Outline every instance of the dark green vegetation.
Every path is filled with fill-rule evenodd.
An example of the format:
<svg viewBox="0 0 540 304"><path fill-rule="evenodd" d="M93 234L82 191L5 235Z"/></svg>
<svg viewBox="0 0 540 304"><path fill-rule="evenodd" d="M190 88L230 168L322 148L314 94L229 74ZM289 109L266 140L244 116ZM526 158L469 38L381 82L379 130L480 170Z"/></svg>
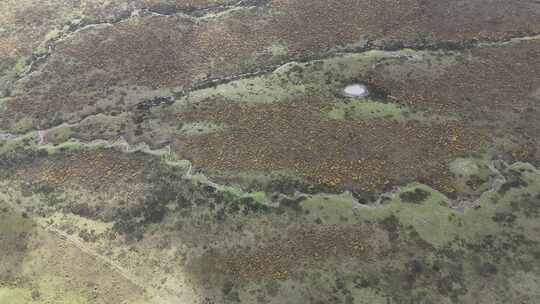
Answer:
<svg viewBox="0 0 540 304"><path fill-rule="evenodd" d="M403 202L408 203L420 203L427 198L430 194L430 193L418 188L413 190L415 191L404 192L400 194L400 198Z"/></svg>
<svg viewBox="0 0 540 304"><path fill-rule="evenodd" d="M78 148L73 150L35 158L36 167L48 160L61 164L69 160L75 164L91 155L103 155L116 158L116 163L122 166L136 160L138 176L130 182L145 190L125 200L104 188L100 189L100 201L76 195L87 185L79 183L63 183L61 187L44 181L24 191L24 181L20 187L20 204L34 210L34 216L52 219L51 224L76 234L84 241L102 249L128 246L138 254L112 253L112 260L127 264L138 255L144 257L151 248L155 248L151 256L160 257L170 262L152 266L157 280L167 281L181 274L198 289L197 297L208 303L222 303L300 300L316 303L320 301L338 303L464 303L484 303L486 297L496 297L495 303L508 303L518 298L532 304L539 299L533 291L539 273L540 245L535 233L540 214L540 172L528 165L499 165L498 179L505 179L492 192L483 194L477 207L460 213L448 208L449 200L431 188L421 185L412 185L388 196L384 204L376 207L361 207L352 195L285 194L277 187L270 187L264 192L243 192L235 188L213 184L201 176L185 176L185 169L174 163L138 152L128 154L109 148ZM109 223L109 229L90 228L80 220ZM179 245L186 246L171 260L166 253ZM108 161L104 158L95 158L94 167L101 167L96 161ZM30 205L33 197L39 198L39 205ZM51 166L51 174L64 168ZM65 222L71 216L78 216L79 220ZM98 176L106 182L106 170ZM52 215L60 211L65 219ZM129 266L139 272L142 266ZM22 177L30 175L15 173Z"/></svg>

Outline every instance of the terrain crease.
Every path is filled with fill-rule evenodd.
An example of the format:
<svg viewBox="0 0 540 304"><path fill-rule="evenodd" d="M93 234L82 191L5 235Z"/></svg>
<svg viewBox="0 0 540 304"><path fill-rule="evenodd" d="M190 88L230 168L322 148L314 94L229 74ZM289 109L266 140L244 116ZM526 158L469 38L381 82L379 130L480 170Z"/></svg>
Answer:
<svg viewBox="0 0 540 304"><path fill-rule="evenodd" d="M174 95L160 97L168 98L173 100L173 104L178 101L177 97L187 96L192 93L215 86L230 83L236 81L270 74L292 63L302 63L342 56L356 54L361 54L373 51L388 52L388 58L393 58L401 52L405 50L411 50L411 47L393 51L389 51L378 49L372 49L367 46L364 50L356 51L338 50L313 58L306 58L303 60L295 60L270 66L254 71L250 71L230 76L212 79L206 79L194 84L189 88ZM503 41L491 42L480 42L467 49L473 49L481 47L492 47L522 42L532 40L540 40L540 34L513 38ZM71 126L76 126L86 119L92 117L99 115L112 116L102 112L97 112L82 116L78 120L70 122L64 121L41 131L51 130L64 124ZM8 132L10 130L0 130L0 140L5 140L22 135L39 131L37 129L26 132L17 134L18 133ZM144 100L122 111L116 116L137 111L137 107L145 102ZM445 49L412 49L415 52L438 51L445 51ZM97 25L87 25L88 28ZM156 106L150 106L147 110ZM158 104L157 107L163 106Z"/></svg>

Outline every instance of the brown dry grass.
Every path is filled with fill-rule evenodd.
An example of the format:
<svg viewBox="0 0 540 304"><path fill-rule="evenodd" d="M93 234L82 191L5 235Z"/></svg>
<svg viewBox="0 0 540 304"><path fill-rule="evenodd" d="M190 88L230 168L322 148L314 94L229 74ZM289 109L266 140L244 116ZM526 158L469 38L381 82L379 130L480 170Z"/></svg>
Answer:
<svg viewBox="0 0 540 304"><path fill-rule="evenodd" d="M260 171L265 172L279 170L291 171L317 183L340 189L345 188L367 191L378 191L393 185L421 179L446 192L453 190L447 184L448 179L447 162L454 157L476 150L481 138L472 130L468 130L458 123L446 123L438 125L427 125L414 121L403 123L383 120L377 121L340 121L323 118L322 111L326 105L315 98L270 105L242 105L220 101L208 101L213 104L203 112L184 113L179 116L182 121L191 121L207 120L232 126L227 131L188 138L178 138L176 148L187 150L186 154L191 157L196 165L214 170L229 172L246 171Z"/></svg>

